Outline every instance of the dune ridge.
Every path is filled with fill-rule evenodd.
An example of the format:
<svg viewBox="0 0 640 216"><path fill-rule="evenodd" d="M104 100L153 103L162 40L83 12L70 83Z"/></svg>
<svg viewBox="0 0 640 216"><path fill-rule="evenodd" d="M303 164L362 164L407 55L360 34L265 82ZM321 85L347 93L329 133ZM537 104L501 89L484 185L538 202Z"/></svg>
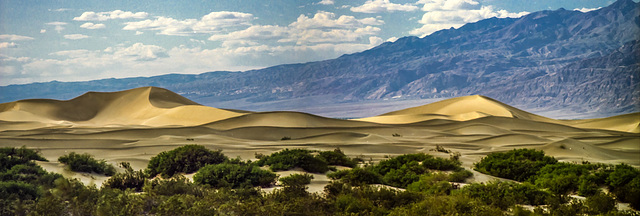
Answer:
<svg viewBox="0 0 640 216"><path fill-rule="evenodd" d="M0 104L0 120L7 121L24 121L41 122L53 124L60 123L103 126L108 125L135 125L158 126L176 125L187 126L203 124L228 118L243 115L243 114L226 110L203 106L168 90L155 87L144 87L116 92L89 92L67 101L63 101L44 99L32 99Z"/></svg>

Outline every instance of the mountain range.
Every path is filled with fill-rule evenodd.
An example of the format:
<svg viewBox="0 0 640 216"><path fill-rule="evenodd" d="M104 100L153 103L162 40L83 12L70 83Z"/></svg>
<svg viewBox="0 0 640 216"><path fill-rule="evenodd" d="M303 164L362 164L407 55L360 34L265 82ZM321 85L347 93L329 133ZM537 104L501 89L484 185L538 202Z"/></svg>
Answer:
<svg viewBox="0 0 640 216"><path fill-rule="evenodd" d="M156 86L165 88L205 105L234 101L250 104L288 100L312 99L316 103L336 103L408 99L443 98L481 94L518 107L553 109L569 109L578 112L592 112L609 115L637 112L640 108L640 4L629 0L618 0L610 6L586 13L564 9L535 12L519 18L491 18L468 24L456 29L441 30L425 37L403 37L394 42L387 42L366 51L345 55L335 59L299 64L279 65L263 69L240 72L210 72L197 75L185 75L173 74L151 77L100 80L81 82L51 82L4 86L0 87L0 103L22 99L35 98L67 99L88 91L113 91L146 86Z"/></svg>

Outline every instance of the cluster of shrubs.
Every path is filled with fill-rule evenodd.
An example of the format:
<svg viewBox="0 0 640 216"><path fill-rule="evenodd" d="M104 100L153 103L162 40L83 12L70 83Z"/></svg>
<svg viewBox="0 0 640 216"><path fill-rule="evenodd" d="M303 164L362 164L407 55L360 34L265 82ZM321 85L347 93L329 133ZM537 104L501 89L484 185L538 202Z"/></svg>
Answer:
<svg viewBox="0 0 640 216"><path fill-rule="evenodd" d="M614 165L594 164L587 162L580 164L562 162L558 162L555 158L544 155L544 152L531 149L516 149L502 153L494 153L490 154L474 165L476 170L487 174L535 185L537 187L546 189L557 196L555 199L566 202L566 195L573 193L589 198L595 196L601 199L609 195L604 193L600 188L605 186L618 201L630 203L631 207L635 209L640 209L640 170L625 164Z"/></svg>
<svg viewBox="0 0 640 216"><path fill-rule="evenodd" d="M116 173L116 169L113 165L109 164L104 160L97 160L91 155L86 153L82 154L75 153L74 151L70 153L62 156L58 158L58 162L65 164L73 171L79 172L83 172L103 174L108 176L112 176Z"/></svg>
<svg viewBox="0 0 640 216"><path fill-rule="evenodd" d="M84 185L77 180L71 180L45 172L30 160L41 159L35 151L27 151L22 154L5 154L5 148L0 152L3 175L17 166L26 165L40 169L34 180L9 180L0 182L1 215L217 215L221 214L228 215L581 215L588 214L633 215L633 212L620 212L615 209L615 199L597 190L584 201L566 201L553 190L536 181L546 181L547 176L538 173L570 172L582 174L581 168L556 168L543 166L524 183L497 181L484 184L470 184L460 189L450 182L455 178L463 180L470 176L470 172L462 169L456 155L448 159L435 157L421 153L397 156L374 164L358 167L356 162L350 169L328 173L333 180L324 189L324 195L307 192L307 186L313 178L311 174L295 174L279 179L283 187L268 193L261 191L258 187L272 185L277 178L275 174L259 165L279 166L284 169L302 168L311 161L323 161L326 166L354 163L339 150L326 152L299 150L286 150L262 157L256 162L229 159L220 152L192 145L178 148L158 155L151 160L170 161L175 163L160 163L163 169L133 171L128 163L120 163L126 172L116 174L99 188ZM616 184L612 191L638 188L633 182L638 170L625 165L611 166L584 164L588 173L596 176L606 176L604 184ZM196 164L193 158L185 155L199 155L205 158L223 158L213 162ZM21 182L33 186L21 191L6 187L11 182ZM537 206L533 212L525 209L519 205L547 205L546 210ZM195 171L193 183L181 174ZM374 184L381 184L406 188L402 190ZM298 156L295 160L288 159L282 155ZM11 178L27 176L22 173ZM168 178L156 178L165 174Z"/></svg>
<svg viewBox="0 0 640 216"><path fill-rule="evenodd" d="M289 170L295 168L300 168L307 172L316 173L324 173L332 169L330 166L339 166L354 167L360 162L356 159L352 159L346 156L339 148L332 151L317 151L301 149L286 149L279 152L274 153L268 156L264 156L259 159L256 164L260 166L268 165L272 171L276 171Z"/></svg>
<svg viewBox="0 0 640 216"><path fill-rule="evenodd" d="M436 157L423 153L409 154L399 156L386 160L381 161L375 165L367 166L363 168L356 168L349 170L344 170L332 173L327 176L335 180L339 179L353 185L372 184L383 184L401 188L405 188L410 184L419 180L421 176L429 175L431 171L453 171L448 175L446 180L453 182L462 182L473 174L469 171L461 168L461 163L457 158L453 157L448 159Z"/></svg>
<svg viewBox="0 0 640 216"><path fill-rule="evenodd" d="M48 189L54 187L54 181L62 176L59 174L47 172L40 166L33 162L33 160L42 161L48 161L40 155L38 151L23 147L19 148L5 147L0 148L0 215L13 215L13 209L21 207L23 203L27 203L32 204L36 202Z"/></svg>

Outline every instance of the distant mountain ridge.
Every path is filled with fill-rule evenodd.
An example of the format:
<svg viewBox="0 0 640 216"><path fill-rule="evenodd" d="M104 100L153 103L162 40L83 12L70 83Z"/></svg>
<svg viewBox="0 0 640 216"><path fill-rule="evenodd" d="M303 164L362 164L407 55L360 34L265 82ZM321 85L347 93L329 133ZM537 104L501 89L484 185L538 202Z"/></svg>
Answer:
<svg viewBox="0 0 640 216"><path fill-rule="evenodd" d="M377 100L395 98L426 98L453 97L481 94L518 107L568 108L581 112L593 111L611 114L637 112L640 99L640 46L640 4L629 0L618 0L610 6L586 13L564 10L534 12L520 18L492 18L465 25L457 29L441 30L423 38L405 37L362 52L342 56L336 59L300 64L280 65L263 69L243 72L213 72L196 75L167 75L151 77L100 80L84 82L53 82L6 86L0 87L0 103L29 98L46 98L67 99L88 91L113 91L145 86L157 86L169 89L195 101L208 105L223 101L241 100L246 103L253 103L298 98L321 97L325 101L337 103L349 101Z"/></svg>

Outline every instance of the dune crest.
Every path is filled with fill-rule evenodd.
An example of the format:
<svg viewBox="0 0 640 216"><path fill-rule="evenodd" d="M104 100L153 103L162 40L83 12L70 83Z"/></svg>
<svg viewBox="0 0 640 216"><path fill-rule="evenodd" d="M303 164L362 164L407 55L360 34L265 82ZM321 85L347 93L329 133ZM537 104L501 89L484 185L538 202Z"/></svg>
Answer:
<svg viewBox="0 0 640 216"><path fill-rule="evenodd" d="M64 101L44 99L32 99L0 104L0 120L7 121L30 121L54 124L62 122L68 122L79 125L130 125L163 126L173 125L182 126L190 126L202 124L242 115L235 112L203 106L168 90L155 87L144 87L116 92L89 92L70 100Z"/></svg>
<svg viewBox="0 0 640 216"><path fill-rule="evenodd" d="M476 95L466 96L449 99L421 106L404 109L383 114L378 116L360 119L359 120L379 123L400 124L412 123L432 119L447 119L459 121L465 121L488 116L497 116L549 122L555 122L555 120L523 111L485 96Z"/></svg>

